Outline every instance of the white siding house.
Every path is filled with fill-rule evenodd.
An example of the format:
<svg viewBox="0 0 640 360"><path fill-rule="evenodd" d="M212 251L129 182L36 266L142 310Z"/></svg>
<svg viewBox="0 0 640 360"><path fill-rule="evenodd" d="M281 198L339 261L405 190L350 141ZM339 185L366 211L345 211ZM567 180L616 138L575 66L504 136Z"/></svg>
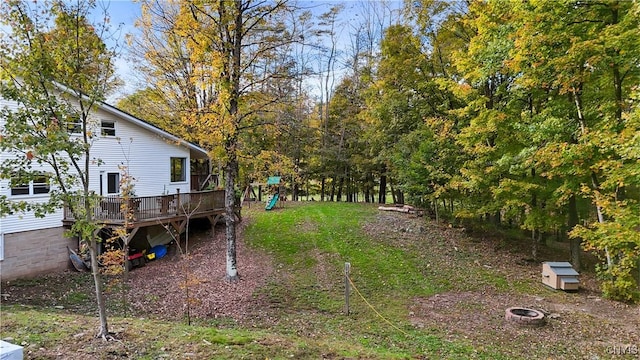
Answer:
<svg viewBox="0 0 640 360"><path fill-rule="evenodd" d="M119 191L120 165L127 165L129 174L135 178L134 189L136 196L153 196L165 194L188 193L194 188L199 188L199 184L191 184L190 163L192 159L207 159L207 154L204 149L178 138L146 122L105 103L99 103L94 110L91 121L95 126L97 137L91 148L91 156L102 161L92 163L90 171L90 189L101 195L118 195ZM16 214L0 217L0 279L5 280L67 268L69 263L67 247L76 248L78 243L63 237L63 209L42 218L36 218L33 213ZM48 184L33 183L18 188L7 180L0 180L0 194L16 200L43 201L48 200ZM16 104L0 98L0 107L16 108ZM0 161L14 155L0 152ZM0 129L4 124L4 119L0 118Z"/></svg>

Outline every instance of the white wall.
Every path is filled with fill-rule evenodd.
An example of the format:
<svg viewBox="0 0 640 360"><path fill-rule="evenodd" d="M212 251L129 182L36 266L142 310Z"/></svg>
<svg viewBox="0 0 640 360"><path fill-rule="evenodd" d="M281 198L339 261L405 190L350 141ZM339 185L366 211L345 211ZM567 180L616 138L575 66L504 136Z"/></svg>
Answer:
<svg viewBox="0 0 640 360"><path fill-rule="evenodd" d="M90 189L99 194L107 195L107 174L112 172L121 173L120 165L128 165L129 174L135 178L134 191L137 196L149 196L174 193L178 190L185 193L190 191L190 151L187 147L164 139L154 132L138 125L124 117L120 117L101 108L96 110L91 120L95 127L92 133L100 134L100 121L105 120L115 122L116 136L106 136L98 135L94 137L91 152L92 164L90 168ZM0 257L0 279L6 280L64 269L70 265L67 247L76 248L77 240L64 238L62 225L63 209L57 211L43 218L36 218L33 213L17 214L0 217ZM12 196L9 181L0 179L0 194L12 199L46 202L49 198L48 194ZM185 181L172 184L170 161L171 157L185 158ZM0 98L0 108L7 106L13 109L17 108L16 104ZM14 155L0 152L0 162ZM50 171L50 168L43 167L35 170ZM0 128L4 123L4 119L0 118ZM100 182L101 173L103 178L102 189Z"/></svg>
<svg viewBox="0 0 640 360"><path fill-rule="evenodd" d="M127 120L98 108L91 120L95 125L94 134L100 134L99 125L101 120L115 121L116 136L95 136L91 151L91 159L100 161L93 161L90 170L90 188L100 194L100 174L103 174L102 194L107 196L107 173L113 172L120 173L119 165L128 165L130 174L135 178L134 187L136 196L151 196L166 193L173 194L179 189L182 193L190 191L189 157L190 153L189 149L184 146L169 142L155 133L134 124ZM9 215L0 219L0 232L6 234L61 226L63 214L61 209L55 213L42 218L36 218L32 213ZM186 176L184 182L172 183L170 175L170 157L179 157L186 158ZM12 198L8 180L0 180L0 194ZM47 201L47 195L12 197L17 200L27 198L34 201ZM16 105L0 98L0 108L7 106L15 109ZM0 152L0 162L12 155ZM0 119L0 127L4 123L4 119ZM43 171L51 170L43 167Z"/></svg>
<svg viewBox="0 0 640 360"><path fill-rule="evenodd" d="M175 193L179 188L181 192L190 192L189 154L189 148L169 142L152 132L101 110L97 113L96 118L101 120L116 121L116 137L106 137L100 136L91 148L92 156L101 159L103 164L99 166L93 166L91 170L91 187L99 194L99 183L100 171L104 174L103 194L106 194L106 172L119 172L118 165L128 165L129 172L135 179L135 195L140 196L148 196L159 195L163 193ZM187 159L186 177L184 182L171 183L170 172L170 157L181 157Z"/></svg>

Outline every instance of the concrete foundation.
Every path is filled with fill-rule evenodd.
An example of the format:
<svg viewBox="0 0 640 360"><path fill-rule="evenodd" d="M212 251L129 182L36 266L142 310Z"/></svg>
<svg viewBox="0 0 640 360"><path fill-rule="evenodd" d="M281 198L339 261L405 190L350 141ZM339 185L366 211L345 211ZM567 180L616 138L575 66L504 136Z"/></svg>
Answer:
<svg viewBox="0 0 640 360"><path fill-rule="evenodd" d="M8 234L4 234L4 259L0 261L0 280L5 281L20 278L30 277L50 272L61 271L70 268L70 261L67 246L73 249L77 247L77 241L63 236L64 231L63 227L52 228Z"/></svg>

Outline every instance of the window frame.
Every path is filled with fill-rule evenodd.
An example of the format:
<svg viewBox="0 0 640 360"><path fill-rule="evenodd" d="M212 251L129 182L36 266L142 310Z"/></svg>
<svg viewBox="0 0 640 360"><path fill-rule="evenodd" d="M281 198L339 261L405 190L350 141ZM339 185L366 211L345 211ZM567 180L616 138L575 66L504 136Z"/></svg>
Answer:
<svg viewBox="0 0 640 360"><path fill-rule="evenodd" d="M9 179L9 193L11 197L23 197L44 196L48 196L51 191L50 176L45 173L43 173L34 177L34 179L25 184L19 184L15 186L13 185L14 181L14 178ZM40 179L45 180L38 182L35 180L40 180ZM20 190L20 193L16 193L16 190Z"/></svg>
<svg viewBox="0 0 640 360"><path fill-rule="evenodd" d="M100 130L101 136L108 137L116 137L117 132L116 129L116 121L112 120L101 119L100 124ZM110 127L106 127L105 123L112 125Z"/></svg>
<svg viewBox="0 0 640 360"><path fill-rule="evenodd" d="M80 135L83 133L82 126L82 120L78 119L74 121L67 121L65 124L67 133L71 135Z"/></svg>
<svg viewBox="0 0 640 360"><path fill-rule="evenodd" d="M10 194L12 197L17 196L30 196L31 194L31 187L29 183L24 183L13 185L14 181L10 179L10 184L9 186L10 190Z"/></svg>
<svg viewBox="0 0 640 360"><path fill-rule="evenodd" d="M183 183L187 181L187 168L186 170L187 162L187 157L170 157L170 183ZM178 168L177 164L179 164L180 170L180 174L177 173Z"/></svg>
<svg viewBox="0 0 640 360"><path fill-rule="evenodd" d="M118 172L107 172L106 191L107 196L111 195L119 195L120 193L120 173ZM110 180L113 175L115 175L115 188L116 192L111 192Z"/></svg>
<svg viewBox="0 0 640 360"><path fill-rule="evenodd" d="M49 177L44 174L40 175L39 175L31 181L31 189L32 195L34 195L49 194L51 190L50 179ZM37 181L35 180L45 180L43 181ZM40 191L42 190L47 190L45 191Z"/></svg>

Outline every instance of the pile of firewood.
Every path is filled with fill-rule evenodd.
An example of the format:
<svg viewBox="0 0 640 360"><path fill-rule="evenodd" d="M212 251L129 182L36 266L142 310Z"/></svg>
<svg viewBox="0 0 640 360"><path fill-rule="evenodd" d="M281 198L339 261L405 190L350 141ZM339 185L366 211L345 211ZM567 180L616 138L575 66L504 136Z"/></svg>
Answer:
<svg viewBox="0 0 640 360"><path fill-rule="evenodd" d="M414 214L417 216L423 216L425 211L424 209L419 208L409 205L395 205L391 206L382 206L378 207L378 210L385 211L392 211L410 214Z"/></svg>

